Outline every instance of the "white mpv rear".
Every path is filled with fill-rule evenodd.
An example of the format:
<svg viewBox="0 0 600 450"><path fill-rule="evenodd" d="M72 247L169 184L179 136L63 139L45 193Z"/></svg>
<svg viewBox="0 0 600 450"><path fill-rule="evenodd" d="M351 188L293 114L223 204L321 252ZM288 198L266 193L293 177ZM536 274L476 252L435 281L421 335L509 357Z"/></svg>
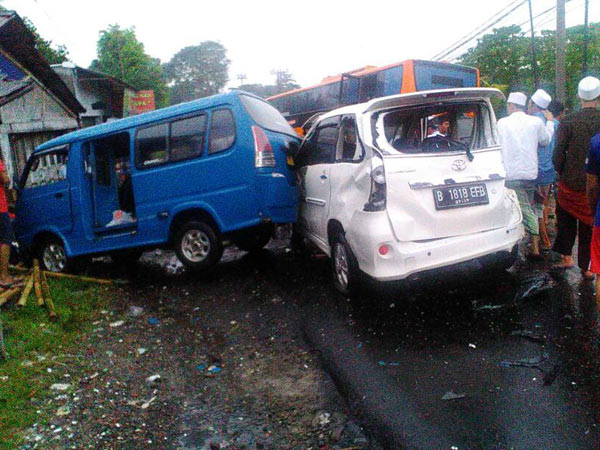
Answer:
<svg viewBox="0 0 600 450"><path fill-rule="evenodd" d="M337 109L321 116L308 133L296 158L301 192L299 232L331 257L336 287L345 294L353 290L361 271L379 281L401 280L415 273L476 259L493 268L506 269L513 264L517 256L517 245L522 235L522 216L514 191L505 188L505 173L502 162L495 116L490 101L491 96L503 97L500 91L493 89L453 89L399 95L375 99L367 103Z"/></svg>

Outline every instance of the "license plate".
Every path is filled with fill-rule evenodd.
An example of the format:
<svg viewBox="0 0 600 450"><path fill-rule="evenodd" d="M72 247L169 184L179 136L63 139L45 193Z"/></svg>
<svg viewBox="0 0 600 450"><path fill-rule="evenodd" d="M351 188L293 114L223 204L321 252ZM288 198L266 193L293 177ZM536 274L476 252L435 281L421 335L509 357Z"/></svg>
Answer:
<svg viewBox="0 0 600 450"><path fill-rule="evenodd" d="M433 193L436 209L438 210L480 205L485 204L489 204L489 200L486 185L482 183L483 184L474 184L459 186L436 188L433 189Z"/></svg>

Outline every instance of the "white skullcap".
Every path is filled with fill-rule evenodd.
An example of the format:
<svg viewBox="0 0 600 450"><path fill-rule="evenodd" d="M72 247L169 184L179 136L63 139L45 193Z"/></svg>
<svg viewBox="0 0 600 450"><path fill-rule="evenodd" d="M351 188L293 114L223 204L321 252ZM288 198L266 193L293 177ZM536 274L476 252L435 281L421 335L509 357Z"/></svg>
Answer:
<svg viewBox="0 0 600 450"><path fill-rule="evenodd" d="M600 80L597 78L591 76L587 76L581 80L578 86L578 96L583 100L588 101L596 99L600 94Z"/></svg>
<svg viewBox="0 0 600 450"><path fill-rule="evenodd" d="M551 101L552 100L549 94L542 89L538 89L531 97L532 102L542 109L547 109L547 108Z"/></svg>
<svg viewBox="0 0 600 450"><path fill-rule="evenodd" d="M525 107L527 102L527 97L524 93L520 92L511 92L508 97L507 102L507 103L511 103Z"/></svg>

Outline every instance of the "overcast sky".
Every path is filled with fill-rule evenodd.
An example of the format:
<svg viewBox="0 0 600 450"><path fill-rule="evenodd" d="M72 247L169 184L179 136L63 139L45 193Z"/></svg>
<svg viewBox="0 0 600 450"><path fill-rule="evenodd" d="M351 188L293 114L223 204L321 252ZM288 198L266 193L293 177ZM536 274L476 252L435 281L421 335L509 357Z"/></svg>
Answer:
<svg viewBox="0 0 600 450"><path fill-rule="evenodd" d="M3 6L31 19L43 37L66 46L73 62L86 68L95 57L98 32L116 23L123 27L135 27L137 38L144 43L146 52L166 63L180 48L209 40L220 41L226 48L231 61L229 86L238 86L237 74L245 73L247 77L246 83L272 84L275 77L269 73L274 69L288 70L302 86L316 83L324 77L367 65L383 65L408 59L429 59L479 26L515 0L391 0L343 1L309 0L300 1L272 0L239 1L223 0L173 0L156 2L144 0L2 0ZM567 4L567 27L584 22L584 0L570 0ZM528 22L528 9L525 4L495 26ZM536 19L534 28L555 29L555 15L553 11ZM556 0L532 0L534 16L556 4ZM589 22L600 22L600 0L590 0ZM527 23L523 30L530 29Z"/></svg>

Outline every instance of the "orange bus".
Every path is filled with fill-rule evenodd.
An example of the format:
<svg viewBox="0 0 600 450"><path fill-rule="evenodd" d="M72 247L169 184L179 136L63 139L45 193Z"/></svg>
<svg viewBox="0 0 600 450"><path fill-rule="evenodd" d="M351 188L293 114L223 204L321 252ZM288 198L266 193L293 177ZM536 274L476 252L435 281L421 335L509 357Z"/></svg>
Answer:
<svg viewBox="0 0 600 450"><path fill-rule="evenodd" d="M407 60L402 62L380 67L368 66L323 79L321 83L309 87L297 89L267 98L275 108L280 111L293 127L302 127L307 120L313 116L346 105L360 103L376 98L395 94L437 89L480 86L480 78L478 69L450 63L419 60Z"/></svg>

